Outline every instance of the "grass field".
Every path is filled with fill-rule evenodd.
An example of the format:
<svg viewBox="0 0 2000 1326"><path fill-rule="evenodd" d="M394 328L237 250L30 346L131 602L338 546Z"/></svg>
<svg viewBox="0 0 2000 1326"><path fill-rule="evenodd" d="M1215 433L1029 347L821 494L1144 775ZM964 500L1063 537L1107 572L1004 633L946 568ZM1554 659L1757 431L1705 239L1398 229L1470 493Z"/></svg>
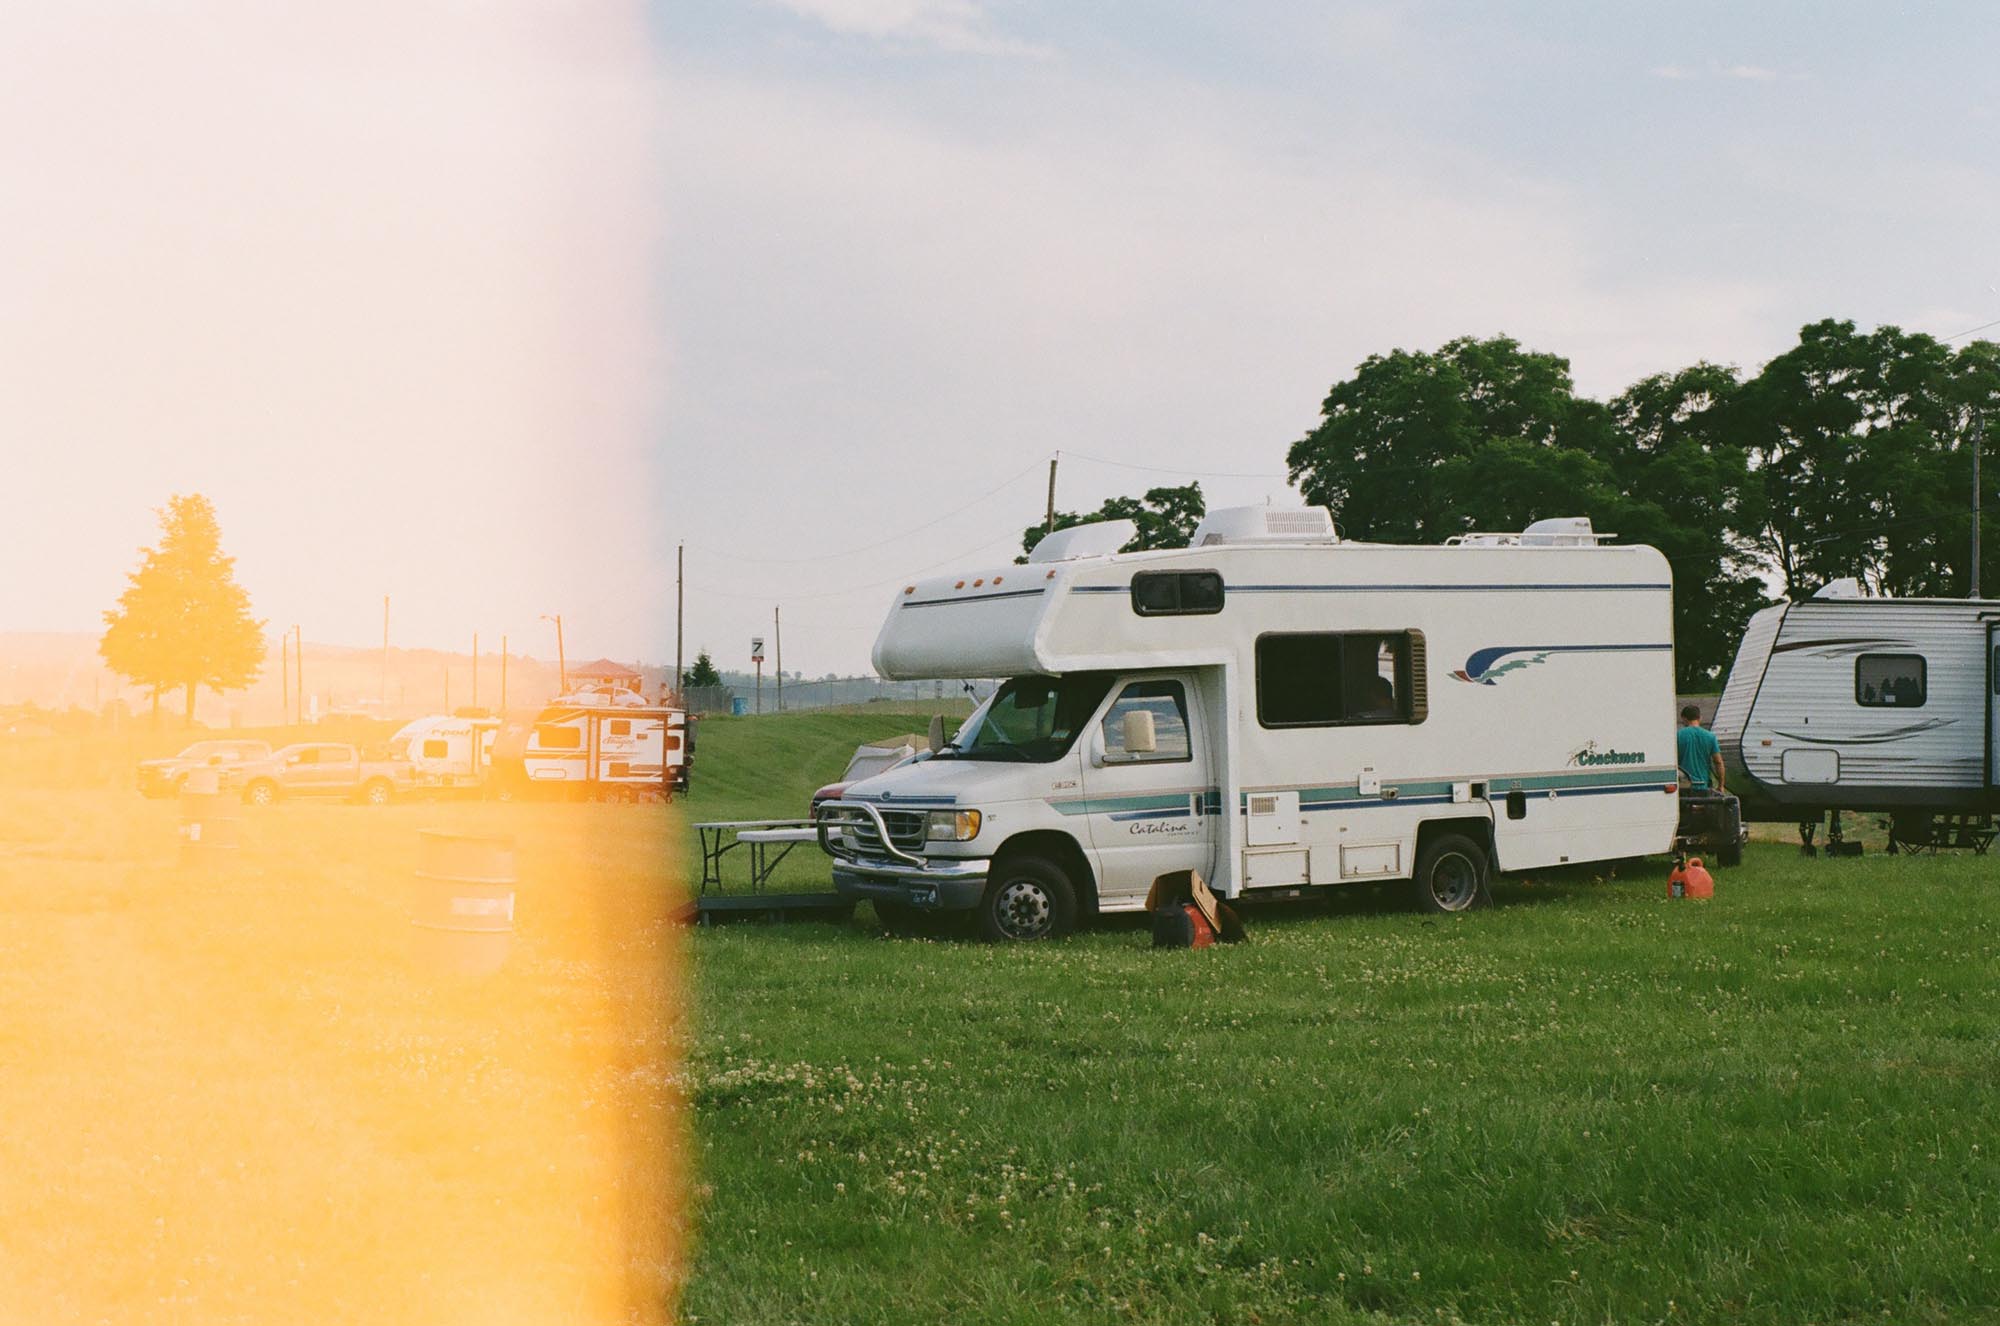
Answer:
<svg viewBox="0 0 2000 1326"><path fill-rule="evenodd" d="M710 1322L1877 1322L2000 1321L2000 862L1966 857L1808 860L1779 844L1755 843L1710 904L1665 901L1662 863L1502 882L1491 912L1427 919L1373 894L1252 914L1247 945L1198 953L1150 951L1144 931L1122 924L1039 948L883 938L864 907L851 923L724 927L692 938L695 1008L684 1078L695 1116L694 1218L686 1319ZM689 813L702 818L789 816L881 722L801 716L709 727Z"/></svg>
<svg viewBox="0 0 2000 1326"><path fill-rule="evenodd" d="M177 804L145 801L122 786L24 787L20 762L0 800L0 1174L0 1322L614 1322L662 1320L678 1280L682 1143L669 1069L680 1032L679 933L668 926L673 853L660 807L477 804L285 805L245 814L241 865L220 875L177 866ZM408 918L419 830L432 828L513 836L519 882L513 954L497 976L469 979L415 961ZM67 782L96 766L94 756L65 770Z"/></svg>

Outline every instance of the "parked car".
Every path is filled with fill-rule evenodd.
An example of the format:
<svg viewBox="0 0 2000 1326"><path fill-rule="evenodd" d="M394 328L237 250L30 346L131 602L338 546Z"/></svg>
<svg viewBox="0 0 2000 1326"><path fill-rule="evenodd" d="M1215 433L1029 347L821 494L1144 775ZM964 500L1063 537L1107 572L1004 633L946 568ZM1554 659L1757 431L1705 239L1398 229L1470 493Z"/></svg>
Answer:
<svg viewBox="0 0 2000 1326"><path fill-rule="evenodd" d="M244 801L253 805L268 805L287 797L338 797L381 806L414 789L415 783L409 764L396 760L365 760L355 746L336 743L301 743L283 747L265 759L241 766L227 774L226 785L241 788Z"/></svg>
<svg viewBox="0 0 2000 1326"><path fill-rule="evenodd" d="M252 762L268 759L272 752L270 745L264 741L208 740L194 743L172 757L142 761L137 768L136 784L138 791L149 798L165 798L177 795L187 774L197 768L212 768L223 774Z"/></svg>

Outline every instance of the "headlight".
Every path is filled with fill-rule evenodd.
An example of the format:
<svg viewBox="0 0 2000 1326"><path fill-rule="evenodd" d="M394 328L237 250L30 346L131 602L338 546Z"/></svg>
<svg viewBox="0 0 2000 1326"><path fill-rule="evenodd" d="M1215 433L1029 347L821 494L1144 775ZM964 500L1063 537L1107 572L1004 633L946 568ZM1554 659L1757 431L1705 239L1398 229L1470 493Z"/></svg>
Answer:
<svg viewBox="0 0 2000 1326"><path fill-rule="evenodd" d="M932 811L927 815L926 836L927 841L966 841L975 837L979 830L982 814L977 810L959 810L955 811Z"/></svg>

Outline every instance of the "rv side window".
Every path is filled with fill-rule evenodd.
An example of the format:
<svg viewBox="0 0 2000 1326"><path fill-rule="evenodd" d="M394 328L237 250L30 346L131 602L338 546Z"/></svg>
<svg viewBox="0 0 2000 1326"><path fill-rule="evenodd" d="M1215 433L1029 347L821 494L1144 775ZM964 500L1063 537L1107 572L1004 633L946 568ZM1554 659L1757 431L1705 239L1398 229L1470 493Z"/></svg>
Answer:
<svg viewBox="0 0 2000 1326"><path fill-rule="evenodd" d="M546 724L535 727L535 744L544 749L580 749L582 745L582 734L579 728L561 725Z"/></svg>
<svg viewBox="0 0 2000 1326"><path fill-rule="evenodd" d="M1108 709L1101 725L1106 763L1185 762L1192 758L1183 687L1178 681L1137 682L1126 687ZM1128 722L1132 715L1143 712L1152 716L1152 750L1128 750L1126 740L1128 731L1138 732L1144 720L1135 725Z"/></svg>
<svg viewBox="0 0 2000 1326"><path fill-rule="evenodd" d="M1413 714L1412 632L1373 632L1337 634L1276 634L1259 637L1256 648L1258 721L1266 727L1384 724L1421 721L1422 714Z"/></svg>
<svg viewBox="0 0 2000 1326"><path fill-rule="evenodd" d="M1856 659L1855 692L1857 703L1867 707L1921 707L1926 701L1927 661L1921 656L1910 654L1867 654Z"/></svg>
<svg viewBox="0 0 2000 1326"><path fill-rule="evenodd" d="M631 723L629 719L615 719L609 723L609 734L615 736L629 736L631 732Z"/></svg>
<svg viewBox="0 0 2000 1326"><path fill-rule="evenodd" d="M431 759L437 759L446 758L448 751L448 744L446 740L440 739L428 739L423 743L422 758Z"/></svg>
<svg viewBox="0 0 2000 1326"><path fill-rule="evenodd" d="M1203 615L1221 612L1224 600L1223 582L1219 573L1212 571L1144 572L1135 574L1131 583L1131 600L1134 611L1141 616L1174 615Z"/></svg>

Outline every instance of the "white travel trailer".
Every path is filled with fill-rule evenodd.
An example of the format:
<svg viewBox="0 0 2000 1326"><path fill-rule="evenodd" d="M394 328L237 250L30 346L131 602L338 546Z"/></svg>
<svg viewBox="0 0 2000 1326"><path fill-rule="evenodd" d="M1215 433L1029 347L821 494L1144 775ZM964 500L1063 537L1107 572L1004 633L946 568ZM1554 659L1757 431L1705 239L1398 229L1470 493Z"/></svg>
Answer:
<svg viewBox="0 0 2000 1326"><path fill-rule="evenodd" d="M502 724L498 718L438 715L415 719L396 732L389 741L390 758L408 762L417 786L452 790L478 788L487 780L495 740Z"/></svg>
<svg viewBox="0 0 2000 1326"><path fill-rule="evenodd" d="M1812 599L1769 607L1750 619L1712 725L1746 818L1810 823L1833 811L1891 812L1904 841L1924 842L1934 816L1985 818L2000 802L2000 767L1996 767L1995 688L2000 685L2000 601L1862 598L1851 582L1837 582Z"/></svg>
<svg viewBox="0 0 2000 1326"><path fill-rule="evenodd" d="M684 778L685 716L681 710L650 702L640 693L622 688L594 688L559 696L538 715L522 748L520 775L530 787L585 795L628 799L665 794Z"/></svg>
<svg viewBox="0 0 2000 1326"><path fill-rule="evenodd" d="M1026 564L914 582L898 592L873 650L876 670L892 679L1009 677L940 752L855 785L819 810L822 846L835 858L835 887L896 919L915 909L975 909L989 938L1058 934L1082 914L1142 909L1155 878L1196 868L1227 898L1407 878L1424 907L1455 912L1486 902L1489 873L1664 852L1677 825L1669 565L1651 548L1606 546L1584 520L1542 521L1519 534L1469 535L1439 547L1342 542L1325 510L1246 508L1210 513L1186 549L1116 554L1134 528L1127 520L1080 526L1043 539Z"/></svg>

